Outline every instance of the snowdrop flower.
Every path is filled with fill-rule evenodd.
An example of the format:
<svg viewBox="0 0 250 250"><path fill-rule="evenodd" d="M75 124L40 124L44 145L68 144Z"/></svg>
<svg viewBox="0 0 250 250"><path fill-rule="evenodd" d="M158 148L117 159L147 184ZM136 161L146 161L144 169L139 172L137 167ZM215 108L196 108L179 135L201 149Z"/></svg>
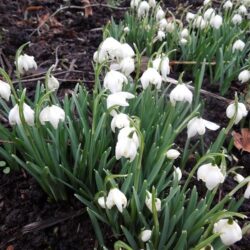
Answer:
<svg viewBox="0 0 250 250"><path fill-rule="evenodd" d="M250 7L250 0L242 0L242 2L245 6Z"/></svg>
<svg viewBox="0 0 250 250"><path fill-rule="evenodd" d="M134 128L130 127L125 127L121 129L118 135L118 139L115 150L116 158L118 160L122 157L129 158L131 163L134 159L135 159L139 145L139 139L137 134Z"/></svg>
<svg viewBox="0 0 250 250"><path fill-rule="evenodd" d="M234 124L238 124L241 120L243 117L247 116L248 110L247 112L246 106L242 103L238 102L238 108ZM235 102L231 104L227 107L226 112L226 114L229 119L232 119L235 115L236 111L236 107Z"/></svg>
<svg viewBox="0 0 250 250"><path fill-rule="evenodd" d="M245 199L249 199L250 197L250 182L249 182L246 189L244 193L244 197Z"/></svg>
<svg viewBox="0 0 250 250"><path fill-rule="evenodd" d="M135 56L135 52L134 51L129 44L125 43L123 44L121 44L121 48L122 56L119 58L122 59L128 57L133 57Z"/></svg>
<svg viewBox="0 0 250 250"><path fill-rule="evenodd" d="M139 5L137 12L139 18L141 18L147 16L150 9L150 5L145 1L142 1Z"/></svg>
<svg viewBox="0 0 250 250"><path fill-rule="evenodd" d="M148 208L151 212L153 212L152 203L152 195L151 193L147 191L145 203ZM157 212L161 211L161 200L159 198L155 198L155 204L156 210Z"/></svg>
<svg viewBox="0 0 250 250"><path fill-rule="evenodd" d="M150 230L143 230L140 235L140 238L142 242L148 242L146 241L150 240L152 233L152 231Z"/></svg>
<svg viewBox="0 0 250 250"><path fill-rule="evenodd" d="M150 84L155 85L157 89L160 89L162 81L162 77L161 76L157 71L156 69L152 68L148 68L143 74L140 79L142 84L143 89L146 89L149 85Z"/></svg>
<svg viewBox="0 0 250 250"><path fill-rule="evenodd" d="M188 138L192 138L193 137L197 134L202 135L204 135L206 131L206 127L207 128L214 131L218 129L219 129L220 126L214 123L209 121L202 118L196 117L194 117L188 122L187 127Z"/></svg>
<svg viewBox="0 0 250 250"><path fill-rule="evenodd" d="M208 5L211 1L212 0L204 0L203 5Z"/></svg>
<svg viewBox="0 0 250 250"><path fill-rule="evenodd" d="M121 92L123 87L123 84L127 84L128 82L126 76L121 73L117 71L111 70L106 75L104 79L104 88L107 89L108 89L113 93Z"/></svg>
<svg viewBox="0 0 250 250"><path fill-rule="evenodd" d="M166 29L168 25L168 21L164 18L160 20L159 25L159 29L163 31L166 30Z"/></svg>
<svg viewBox="0 0 250 250"><path fill-rule="evenodd" d="M122 59L120 63L119 62L119 67L120 71L126 75L127 76L129 76L133 71L134 73L135 68L135 64L134 59L130 57L125 57L127 58Z"/></svg>
<svg viewBox="0 0 250 250"><path fill-rule="evenodd" d="M222 173L220 168L216 165L213 165L210 163L200 166L197 172L197 179L204 181L208 190L212 190L213 189L221 183L223 183L225 179L225 177Z"/></svg>
<svg viewBox="0 0 250 250"><path fill-rule="evenodd" d="M186 20L188 23L195 19L196 15L190 12L187 12L186 19Z"/></svg>
<svg viewBox="0 0 250 250"><path fill-rule="evenodd" d="M243 5L242 5L237 9L239 10L237 10L239 14L246 15L248 13L247 8Z"/></svg>
<svg viewBox="0 0 250 250"><path fill-rule="evenodd" d="M115 128L116 128L120 129L125 127L129 127L130 123L130 121L129 116L123 113L118 113L120 114L115 115L112 120L111 123L111 128L113 132L115 132Z"/></svg>
<svg viewBox="0 0 250 250"><path fill-rule="evenodd" d="M232 8L233 7L233 3L230 1L226 1L223 6L223 8L227 10Z"/></svg>
<svg viewBox="0 0 250 250"><path fill-rule="evenodd" d="M205 21L202 16L197 16L194 20L193 25L195 25L193 26L197 28L204 29L207 25L206 19Z"/></svg>
<svg viewBox="0 0 250 250"><path fill-rule="evenodd" d="M53 76L49 76L48 81L48 89L52 91L56 90L58 89L60 84L59 83L58 79Z"/></svg>
<svg viewBox="0 0 250 250"><path fill-rule="evenodd" d="M232 21L234 25L241 24L242 20L242 16L240 14L236 14L232 17Z"/></svg>
<svg viewBox="0 0 250 250"><path fill-rule="evenodd" d="M181 46L182 45L186 45L188 42L188 40L184 38L181 38L180 41Z"/></svg>
<svg viewBox="0 0 250 250"><path fill-rule="evenodd" d="M234 180L239 183L240 183L245 179L241 174L237 174L234 176Z"/></svg>
<svg viewBox="0 0 250 250"><path fill-rule="evenodd" d="M236 40L238 41L235 41L233 45L232 50L234 53L237 49L239 51L243 51L244 47L245 47L245 43L241 40Z"/></svg>
<svg viewBox="0 0 250 250"><path fill-rule="evenodd" d="M110 209L114 206L116 206L119 211L120 212L122 213L124 209L127 205L127 199L125 195L117 188L114 188L109 191L106 201L106 205L108 209Z"/></svg>
<svg viewBox="0 0 250 250"><path fill-rule="evenodd" d="M241 72L240 73L238 77L238 80L242 82L240 83L244 83L249 81L250 79L250 71L248 70L244 70Z"/></svg>
<svg viewBox="0 0 250 250"><path fill-rule="evenodd" d="M223 20L223 19L220 15L216 15L210 19L210 24L213 28L218 29L222 26Z"/></svg>
<svg viewBox="0 0 250 250"><path fill-rule="evenodd" d="M150 7L154 8L156 5L156 0L148 0L148 3Z"/></svg>
<svg viewBox="0 0 250 250"><path fill-rule="evenodd" d="M124 29L124 33L126 33L126 34L130 32L130 31L129 27L125 27Z"/></svg>
<svg viewBox="0 0 250 250"><path fill-rule="evenodd" d="M0 96L7 101L9 101L9 100L11 93L11 88L9 84L5 82L0 80Z"/></svg>
<svg viewBox="0 0 250 250"><path fill-rule="evenodd" d="M58 125L61 120L63 122L65 119L65 113L63 109L55 105L50 106L46 107L41 111L41 112L39 116L40 123L44 125L47 122L51 123L51 124L56 130L58 127Z"/></svg>
<svg viewBox="0 0 250 250"><path fill-rule="evenodd" d="M163 19L165 18L165 13L160 6L157 10L156 15L156 21L158 22Z"/></svg>
<svg viewBox="0 0 250 250"><path fill-rule="evenodd" d="M8 117L10 125L18 125L22 124L20 117L19 109L19 105L17 104L10 110ZM23 111L24 119L28 125L33 126L34 124L34 112L28 104L23 103Z"/></svg>
<svg viewBox="0 0 250 250"><path fill-rule="evenodd" d="M169 58L167 56L163 56L161 59L161 57L157 57L153 62L153 68L157 70L159 72L160 72L163 79L164 80L168 79L167 78L167 75L169 75L170 71Z"/></svg>
<svg viewBox="0 0 250 250"><path fill-rule="evenodd" d="M26 71L27 71L33 68L34 69L36 70L37 68L37 63L35 61L33 56L30 56L26 54L22 55L20 55L17 60L17 69L20 74L24 74L25 72Z"/></svg>
<svg viewBox="0 0 250 250"><path fill-rule="evenodd" d="M193 95L192 93L185 84L181 83L180 84L176 84L178 85L171 91L170 96L170 100L173 106L174 105L176 104L176 101L192 103Z"/></svg>
<svg viewBox="0 0 250 250"><path fill-rule="evenodd" d="M188 38L189 36L189 32L187 28L184 28L181 32L180 36L182 37L180 38Z"/></svg>
<svg viewBox="0 0 250 250"><path fill-rule="evenodd" d="M131 0L130 4L131 8L137 8L141 0Z"/></svg>
<svg viewBox="0 0 250 250"><path fill-rule="evenodd" d="M157 34L157 40L162 41L165 37L166 36L164 32L161 30L159 30Z"/></svg>
<svg viewBox="0 0 250 250"><path fill-rule="evenodd" d="M208 21L213 18L216 14L215 15L215 10L212 8L210 8L206 10L204 14L204 18L207 22Z"/></svg>
<svg viewBox="0 0 250 250"><path fill-rule="evenodd" d="M173 160L177 159L179 157L180 153L180 152L174 149L171 149L167 151L166 154L167 158Z"/></svg>
<svg viewBox="0 0 250 250"><path fill-rule="evenodd" d="M119 92L111 94L107 97L107 109L108 109L114 106L122 106L124 107L129 106L129 102L128 104L127 99L133 99L135 96L132 94L128 92ZM113 116L117 113L114 111L112 111L111 114Z"/></svg>
<svg viewBox="0 0 250 250"><path fill-rule="evenodd" d="M99 197L97 201L100 207L105 208L106 208L105 198L102 196L103 197Z"/></svg>
<svg viewBox="0 0 250 250"><path fill-rule="evenodd" d="M167 22L166 27L165 27L167 32L172 33L175 29L175 24L172 20L171 22Z"/></svg>
<svg viewBox="0 0 250 250"><path fill-rule="evenodd" d="M222 219L220 220L214 224L213 232L215 233L219 233L220 234L220 238L224 245L228 246L233 244L242 239L242 232L240 227L236 222L231 219Z"/></svg>
<svg viewBox="0 0 250 250"><path fill-rule="evenodd" d="M180 181L182 177L182 173L180 168L178 167L179 168L175 168L174 173L174 178L178 177L177 178L177 180Z"/></svg>

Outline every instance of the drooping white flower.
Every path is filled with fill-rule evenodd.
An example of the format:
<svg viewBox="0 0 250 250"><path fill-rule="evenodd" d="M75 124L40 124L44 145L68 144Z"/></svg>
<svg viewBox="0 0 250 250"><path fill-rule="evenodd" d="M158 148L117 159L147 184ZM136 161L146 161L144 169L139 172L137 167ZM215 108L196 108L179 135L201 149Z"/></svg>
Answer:
<svg viewBox="0 0 250 250"><path fill-rule="evenodd" d="M152 199L152 195L151 193L147 191L145 202L146 205L151 212L153 212L152 201L153 203ZM156 209L157 212L161 211L161 200L159 198L155 198L155 202L154 200Z"/></svg>
<svg viewBox="0 0 250 250"><path fill-rule="evenodd" d="M246 189L244 193L244 198L246 199L250 199L250 182L249 182Z"/></svg>
<svg viewBox="0 0 250 250"><path fill-rule="evenodd" d="M248 13L247 8L243 5L242 5L237 9L239 10L237 10L239 14L246 15Z"/></svg>
<svg viewBox="0 0 250 250"><path fill-rule="evenodd" d="M148 3L150 7L154 8L156 5L156 0L148 0Z"/></svg>
<svg viewBox="0 0 250 250"><path fill-rule="evenodd" d="M205 184L208 190L212 190L213 189L221 183L223 183L225 179L225 177L222 172L220 168L216 165L213 165L210 163L200 166L197 172L197 179L200 180L201 180L206 183Z"/></svg>
<svg viewBox="0 0 250 250"><path fill-rule="evenodd" d="M244 47L245 49L245 44L242 40L238 39L240 40L236 40L233 45L232 50L233 52L238 51L243 51Z"/></svg>
<svg viewBox="0 0 250 250"><path fill-rule="evenodd" d="M30 56L26 54L22 55L20 55L17 59L17 69L20 74L24 74L27 71L31 69L35 69L35 70L37 69L37 65L36 61L35 61L33 56Z"/></svg>
<svg viewBox="0 0 250 250"><path fill-rule="evenodd" d="M128 57L132 57L131 58L135 56L135 53L131 46L127 43L123 43L125 44L121 44L121 52L122 56L118 59L123 59Z"/></svg>
<svg viewBox="0 0 250 250"><path fill-rule="evenodd" d="M123 113L118 113L120 114L115 115L112 120L111 123L111 128L113 132L115 132L115 128L116 128L120 129L125 127L129 127L130 123L130 120L128 115Z"/></svg>
<svg viewBox="0 0 250 250"><path fill-rule="evenodd" d="M250 7L250 0L242 0L242 2L245 6Z"/></svg>
<svg viewBox="0 0 250 250"><path fill-rule="evenodd" d="M135 159L139 145L139 139L137 134L134 128L130 127L125 127L121 129L118 135L118 138L115 151L116 157L117 161L118 160L122 157L129 158L131 163L134 159Z"/></svg>
<svg viewBox="0 0 250 250"><path fill-rule="evenodd" d="M159 30L157 34L157 40L161 41L166 37L165 33L161 30Z"/></svg>
<svg viewBox="0 0 250 250"><path fill-rule="evenodd" d="M206 131L206 127L207 128L214 131L218 129L219 129L220 126L214 123L209 121L202 118L196 117L194 117L188 122L187 127L188 138L191 138L198 134L200 135L204 135Z"/></svg>
<svg viewBox="0 0 250 250"><path fill-rule="evenodd" d="M18 125L22 124L20 117L19 109L19 105L17 104L10 110L8 118L10 125ZM34 124L34 112L31 108L30 106L25 103L23 105L23 113L24 119L28 125L33 126Z"/></svg>
<svg viewBox="0 0 250 250"><path fill-rule="evenodd" d="M126 26L123 31L125 32L123 33L127 33L126 34L130 32L130 30L128 26Z"/></svg>
<svg viewBox="0 0 250 250"><path fill-rule="evenodd" d="M153 68L157 70L161 75L163 80L166 80L168 75L169 75L170 71L169 58L166 56L162 56L164 57L158 57L154 60L153 60L152 64L153 62Z"/></svg>
<svg viewBox="0 0 250 250"><path fill-rule="evenodd" d="M160 6L157 10L156 15L156 21L159 22L160 20L165 18L165 13Z"/></svg>
<svg viewBox="0 0 250 250"><path fill-rule="evenodd" d="M210 24L213 28L218 29L222 26L223 22L223 18L219 15L216 15L210 19Z"/></svg>
<svg viewBox="0 0 250 250"><path fill-rule="evenodd" d="M11 88L9 84L5 82L0 80L0 94L1 98L5 99L6 101L10 101L9 100L11 93Z"/></svg>
<svg viewBox="0 0 250 250"><path fill-rule="evenodd" d="M239 225L234 221L230 219L222 219L220 220L214 224L213 232L215 233L219 233L220 234L220 238L224 245L228 246L233 244L242 239L242 231Z"/></svg>
<svg viewBox="0 0 250 250"><path fill-rule="evenodd" d="M181 38L180 41L180 45L186 45L188 42L188 40L184 38Z"/></svg>
<svg viewBox="0 0 250 250"><path fill-rule="evenodd" d="M193 20L195 19L196 15L190 12L187 12L186 19L186 20L188 23Z"/></svg>
<svg viewBox="0 0 250 250"><path fill-rule="evenodd" d="M137 8L141 0L131 0L130 4L131 8Z"/></svg>
<svg viewBox="0 0 250 250"><path fill-rule="evenodd" d="M174 173L174 175L175 179L177 176L177 180L180 181L182 177L182 172L180 168L178 167L179 168L175 168Z"/></svg>
<svg viewBox="0 0 250 250"><path fill-rule="evenodd" d="M104 79L104 88L107 89L108 89L113 93L121 92L123 87L123 84L127 84L128 82L126 76L119 72L114 70L110 70L106 75Z"/></svg>
<svg viewBox="0 0 250 250"><path fill-rule="evenodd" d="M150 5L147 3L149 2L143 1L141 2L140 2L137 12L138 17L141 18L145 17L147 16L150 9Z"/></svg>
<svg viewBox="0 0 250 250"><path fill-rule="evenodd" d="M173 160L177 159L179 157L180 153L179 151L174 149L171 149L167 151L166 154L167 158Z"/></svg>
<svg viewBox="0 0 250 250"><path fill-rule="evenodd" d="M58 127L58 125L61 120L62 123L65 119L65 113L63 109L55 105L50 106L46 107L41 111L41 112L39 116L40 123L44 125L47 122L51 123L51 124L56 130Z"/></svg>
<svg viewBox="0 0 250 250"><path fill-rule="evenodd" d="M205 19L201 16L196 16L193 23L193 26L200 29L204 29L207 25L207 23Z"/></svg>
<svg viewBox="0 0 250 250"><path fill-rule="evenodd" d="M234 179L236 182L241 183L245 178L240 174L235 174Z"/></svg>
<svg viewBox="0 0 250 250"><path fill-rule="evenodd" d="M109 192L106 201L106 205L108 209L110 209L114 206L116 206L120 213L121 211L121 214L126 207L127 205L127 199L123 192L122 192L117 188L112 188Z"/></svg>
<svg viewBox="0 0 250 250"><path fill-rule="evenodd" d="M243 117L247 116L248 110L247 112L246 106L242 103L238 102L238 108L234 124L238 124L241 120ZM234 101L233 103L228 106L226 110L226 114L229 119L233 118L235 116L236 110L236 106Z"/></svg>
<svg viewBox="0 0 250 250"><path fill-rule="evenodd" d="M203 5L208 5L211 1L212 0L204 0Z"/></svg>
<svg viewBox="0 0 250 250"><path fill-rule="evenodd" d="M166 18L164 18L160 20L159 23L159 30L165 31L168 25L168 20L167 22Z"/></svg>
<svg viewBox="0 0 250 250"><path fill-rule="evenodd" d="M223 6L223 8L227 10L232 8L233 7L233 3L232 2L228 0L228 1L225 2Z"/></svg>
<svg viewBox="0 0 250 250"><path fill-rule="evenodd" d="M248 70L244 70L241 72L240 73L238 77L238 80L242 82L240 83L244 83L249 81L250 79L250 71Z"/></svg>
<svg viewBox="0 0 250 250"><path fill-rule="evenodd" d="M142 242L147 242L149 239L150 241L150 239L152 235L152 231L150 230L143 230L140 235L140 238Z"/></svg>
<svg viewBox="0 0 250 250"><path fill-rule="evenodd" d="M208 21L212 19L216 14L215 10L212 8L208 8L205 12L203 16L206 21Z"/></svg>
<svg viewBox="0 0 250 250"><path fill-rule="evenodd" d="M119 64L119 70L127 76L128 76L132 73L134 72L135 68L135 64L134 59L130 57L125 57L127 58L122 59L120 63Z"/></svg>
<svg viewBox="0 0 250 250"><path fill-rule="evenodd" d="M183 102L187 102L191 104L192 103L193 95L191 91L190 91L186 85L187 84L180 83L182 84L177 84L177 86L171 91L170 96L170 100L173 106L174 105L175 105L177 101Z"/></svg>
<svg viewBox="0 0 250 250"><path fill-rule="evenodd" d="M150 84L155 85L157 89L159 89L161 88L162 78L160 74L158 73L156 69L152 68L148 68L143 74L140 79L142 84L143 89L146 89Z"/></svg>
<svg viewBox="0 0 250 250"><path fill-rule="evenodd" d="M59 83L58 79L53 76L49 76L48 81L48 89L52 91L56 90L58 89L60 84Z"/></svg>
<svg viewBox="0 0 250 250"><path fill-rule="evenodd" d="M175 25L174 21L167 21L166 27L165 28L168 33L172 33L175 29Z"/></svg>
<svg viewBox="0 0 250 250"><path fill-rule="evenodd" d="M181 38L188 38L189 36L189 32L187 28L184 28L181 32L180 34Z"/></svg>
<svg viewBox="0 0 250 250"><path fill-rule="evenodd" d="M232 17L232 21L234 25L236 25L241 24L242 20L242 16L240 14L236 14Z"/></svg>

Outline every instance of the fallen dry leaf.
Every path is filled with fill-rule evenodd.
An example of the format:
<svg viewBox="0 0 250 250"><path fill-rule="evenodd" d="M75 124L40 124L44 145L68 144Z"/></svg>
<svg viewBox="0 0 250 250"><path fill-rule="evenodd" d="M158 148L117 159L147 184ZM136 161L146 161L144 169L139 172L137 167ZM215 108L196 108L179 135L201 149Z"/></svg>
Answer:
<svg viewBox="0 0 250 250"><path fill-rule="evenodd" d="M14 246L13 245L9 245L6 249L7 250L14 250Z"/></svg>
<svg viewBox="0 0 250 250"><path fill-rule="evenodd" d="M43 32L47 32L49 30L54 34L58 34L63 32L63 24L58 21L55 17L49 15L51 14L47 13L39 17L39 26L42 25L41 29L40 30L43 34Z"/></svg>
<svg viewBox="0 0 250 250"><path fill-rule="evenodd" d="M93 11L91 6L88 5L91 5L89 0L81 0L81 2L82 2L84 6L90 6L85 8L84 7L84 11L85 17L88 17L93 15Z"/></svg>
<svg viewBox="0 0 250 250"><path fill-rule="evenodd" d="M250 153L250 129L246 128L242 128L244 129L241 129L241 133L238 133L234 131L232 133L234 140L234 145L237 149L248 152Z"/></svg>

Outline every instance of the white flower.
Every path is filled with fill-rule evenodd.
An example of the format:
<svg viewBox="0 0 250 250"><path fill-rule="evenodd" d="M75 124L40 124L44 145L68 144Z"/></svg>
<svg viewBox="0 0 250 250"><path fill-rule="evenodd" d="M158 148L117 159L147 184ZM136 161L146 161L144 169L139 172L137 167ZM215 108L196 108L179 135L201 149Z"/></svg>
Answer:
<svg viewBox="0 0 250 250"><path fill-rule="evenodd" d="M152 68L148 68L143 74L140 79L142 84L143 89L146 89L149 85L150 84L155 85L157 89L160 89L162 81L162 77L161 76L157 71L156 69Z"/></svg>
<svg viewBox="0 0 250 250"><path fill-rule="evenodd" d="M157 10L156 15L156 21L159 22L160 20L165 18L165 13L160 6Z"/></svg>
<svg viewBox="0 0 250 250"><path fill-rule="evenodd" d="M185 84L181 83L182 84L177 84L177 86L171 91L170 96L170 100L173 106L174 104L175 106L176 101L185 102L189 102L191 105L192 101L193 95L192 93Z"/></svg>
<svg viewBox="0 0 250 250"><path fill-rule="evenodd" d="M218 233L220 234L220 238L224 245L228 246L233 244L242 239L242 232L240 227L235 221L231 221L231 219L222 219L220 220L214 224L214 228L213 231L214 233Z"/></svg>
<svg viewBox="0 0 250 250"><path fill-rule="evenodd" d="M233 24L238 25L236 24L241 24L242 20L242 16L239 14L235 14L232 18L232 20Z"/></svg>
<svg viewBox="0 0 250 250"><path fill-rule="evenodd" d="M124 29L124 33L126 33L126 34L130 32L130 31L129 27L125 27Z"/></svg>
<svg viewBox="0 0 250 250"><path fill-rule="evenodd" d="M125 127L129 127L130 123L130 121L129 116L123 113L118 113L120 114L115 115L112 120L111 123L111 128L113 132L115 132L115 128L116 128L120 129Z"/></svg>
<svg viewBox="0 0 250 250"><path fill-rule="evenodd" d="M116 157L117 161L118 160L122 157L129 158L131 163L134 159L135 159L139 145L139 139L137 134L134 128L130 127L125 127L121 129L118 135L118 138L115 151Z"/></svg>
<svg viewBox="0 0 250 250"><path fill-rule="evenodd" d="M162 31L166 30L166 29L168 25L168 21L164 18L160 20L159 25L159 30L163 30Z"/></svg>
<svg viewBox="0 0 250 250"><path fill-rule="evenodd" d="M134 73L135 68L135 64L134 59L130 57L125 57L127 58L122 59L120 63L119 62L119 67L120 71L126 75L127 76L129 76L133 71Z"/></svg>
<svg viewBox="0 0 250 250"><path fill-rule="evenodd" d="M125 195L117 188L114 188L109 191L106 201L106 205L108 209L110 209L114 206L116 206L119 211L120 212L122 213L124 209L127 205L127 199Z"/></svg>
<svg viewBox="0 0 250 250"><path fill-rule="evenodd" d="M237 174L234 176L234 180L239 183L240 183L245 179L241 174Z"/></svg>
<svg viewBox="0 0 250 250"><path fill-rule="evenodd" d="M142 242L146 242L151 238L152 232L151 230L143 230L140 235L140 240L141 238Z"/></svg>
<svg viewBox="0 0 250 250"><path fill-rule="evenodd" d="M182 173L180 168L178 167L179 168L175 168L174 173L174 178L177 174L177 178L179 182L180 181L182 177Z"/></svg>
<svg viewBox="0 0 250 250"><path fill-rule="evenodd" d="M184 38L181 38L180 41L181 46L182 45L186 45L188 42L188 40Z"/></svg>
<svg viewBox="0 0 250 250"><path fill-rule="evenodd" d="M203 135L205 134L207 128L214 131L218 129L219 129L220 126L214 123L209 121L202 118L194 117L188 122L187 127L188 138L194 137L196 134Z"/></svg>
<svg viewBox="0 0 250 250"><path fill-rule="evenodd" d="M150 5L145 1L142 1L139 5L137 12L139 18L141 18L147 16L150 9Z"/></svg>
<svg viewBox="0 0 250 250"><path fill-rule="evenodd" d="M249 182L246 189L244 193L244 198L249 199L250 197L250 182Z"/></svg>
<svg viewBox="0 0 250 250"><path fill-rule="evenodd" d="M225 2L223 6L223 8L227 10L227 9L231 9L233 7L233 3L232 2L228 0L228 1Z"/></svg>
<svg viewBox="0 0 250 250"><path fill-rule="evenodd" d="M121 73L117 71L111 70L106 75L104 79L104 88L107 89L108 89L113 93L121 92L123 87L123 84L127 84L128 82L126 76Z"/></svg>
<svg viewBox="0 0 250 250"><path fill-rule="evenodd" d="M198 16L194 19L193 26L197 28L204 29L207 25L207 23L205 19L204 20L202 16Z"/></svg>
<svg viewBox="0 0 250 250"><path fill-rule="evenodd" d="M124 107L129 106L129 102L128 104L127 99L131 99L135 97L134 95L128 92L118 92L116 93L110 94L107 98L107 107L108 109L112 107L113 106L122 106ZM112 114L111 112L111 115L114 115L114 113Z"/></svg>
<svg viewBox="0 0 250 250"><path fill-rule="evenodd" d="M153 212L152 203L153 202L152 199L152 195L151 193L147 191L145 203L148 208L151 212ZM156 209L157 212L161 211L161 200L159 198L155 198L155 202L154 200Z"/></svg>
<svg viewBox="0 0 250 250"><path fill-rule="evenodd" d="M188 38L189 36L189 32L187 28L184 28L181 32L180 36L181 34L181 38Z"/></svg>
<svg viewBox="0 0 250 250"><path fill-rule="evenodd" d="M222 26L223 22L223 18L219 15L216 15L210 19L210 24L213 28L218 29Z"/></svg>
<svg viewBox="0 0 250 250"><path fill-rule="evenodd" d="M198 180L203 180L201 181L205 182L206 186L208 189L208 190L212 190L213 189L221 183L223 183L225 179L225 177L221 171L221 170L217 165L213 165L210 163L200 166L197 172L197 176Z"/></svg>
<svg viewBox="0 0 250 250"><path fill-rule="evenodd" d="M0 80L0 96L7 101L9 101L9 100L11 93L11 88L9 84L5 82Z"/></svg>
<svg viewBox="0 0 250 250"><path fill-rule="evenodd" d="M204 0L203 5L208 5L211 1L212 0Z"/></svg>
<svg viewBox="0 0 250 250"><path fill-rule="evenodd" d="M52 91L56 90L58 89L60 84L59 83L58 79L53 76L49 76L48 81L48 89Z"/></svg>
<svg viewBox="0 0 250 250"><path fill-rule="evenodd" d="M101 197L99 197L97 201L99 205L103 208L106 208L105 199L103 196Z"/></svg>
<svg viewBox="0 0 250 250"><path fill-rule="evenodd" d="M58 127L58 125L61 120L63 122L65 119L65 113L63 109L55 105L50 106L46 107L41 111L41 112L39 116L40 123L44 125L47 122L51 123L51 124L56 130Z"/></svg>
<svg viewBox="0 0 250 250"><path fill-rule="evenodd" d="M242 82L240 83L244 83L249 81L250 79L250 71L248 70L244 70L241 72L240 73L238 77L238 80Z"/></svg>
<svg viewBox="0 0 250 250"><path fill-rule="evenodd" d="M180 153L180 152L174 149L171 149L167 151L166 154L167 158L173 160L177 159L179 157Z"/></svg>
<svg viewBox="0 0 250 250"><path fill-rule="evenodd" d="M247 12L247 8L243 5L241 5L238 9L238 13L243 14L241 15L246 15L248 11Z"/></svg>
<svg viewBox="0 0 250 250"><path fill-rule="evenodd" d="M134 51L130 45L126 43L122 44L121 45L121 50L122 54L121 52L122 56L119 58L122 59L129 57L133 57L135 56L135 52Z"/></svg>
<svg viewBox="0 0 250 250"><path fill-rule="evenodd" d="M159 72L160 72L163 79L164 80L166 80L168 75L169 75L170 71L169 58L167 56L163 56L161 59L161 57L157 57L153 62L153 68L155 69Z"/></svg>
<svg viewBox="0 0 250 250"><path fill-rule="evenodd" d="M130 4L131 8L137 8L141 0L131 0Z"/></svg>
<svg viewBox="0 0 250 250"><path fill-rule="evenodd" d="M167 32L172 33L175 29L175 24L172 20L171 22L167 22L166 27L165 28Z"/></svg>
<svg viewBox="0 0 250 250"><path fill-rule="evenodd" d="M243 117L247 116L248 110L247 112L246 106L242 103L238 102L238 108L234 124L238 124ZM226 112L227 117L230 119L234 117L236 112L236 107L235 102L231 104L227 107Z"/></svg>
<svg viewBox="0 0 250 250"><path fill-rule="evenodd" d="M36 70L37 69L37 65L35 61L33 56L30 56L26 54L22 55L20 55L17 60L17 70L18 70L20 74L24 74L25 72L26 71L27 71L33 68Z"/></svg>
<svg viewBox="0 0 250 250"><path fill-rule="evenodd" d="M16 104L10 111L9 113L9 117L8 117L10 125L18 125L22 124L20 117L19 109L19 105ZM34 124L34 112L29 105L28 105L24 103L23 106L23 113L24 119L28 125L33 126Z"/></svg>
<svg viewBox="0 0 250 250"><path fill-rule="evenodd" d="M208 21L213 18L216 14L214 9L212 8L210 8L206 10L203 16L206 21Z"/></svg>
<svg viewBox="0 0 250 250"><path fill-rule="evenodd" d="M166 36L164 32L161 30L159 30L157 34L157 40L162 41L165 37Z"/></svg>
<svg viewBox="0 0 250 250"><path fill-rule="evenodd" d="M190 12L187 12L186 19L186 20L188 23L193 20L194 20L196 15Z"/></svg>
<svg viewBox="0 0 250 250"><path fill-rule="evenodd" d="M152 8L156 6L156 0L148 0L148 4L149 4L151 8L152 6Z"/></svg>
<svg viewBox="0 0 250 250"><path fill-rule="evenodd" d="M241 40L238 40L234 42L232 49L233 52L237 51L235 50L243 51L244 47L245 47L245 43Z"/></svg>
<svg viewBox="0 0 250 250"><path fill-rule="evenodd" d="M245 6L250 7L250 0L242 0L242 2Z"/></svg>

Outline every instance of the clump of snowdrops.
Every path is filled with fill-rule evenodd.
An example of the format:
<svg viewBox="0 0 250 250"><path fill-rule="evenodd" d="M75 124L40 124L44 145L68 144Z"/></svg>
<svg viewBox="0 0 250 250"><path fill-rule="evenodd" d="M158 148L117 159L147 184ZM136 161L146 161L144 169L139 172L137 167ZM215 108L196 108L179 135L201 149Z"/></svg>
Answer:
<svg viewBox="0 0 250 250"><path fill-rule="evenodd" d="M220 6L216 10L212 5L212 1L208 2L204 1L204 5L195 13L185 9L180 17L176 17L170 10L164 10L157 1L132 1L130 10L126 15L124 20L117 24L113 21L108 25L105 31L106 37L111 36L116 39L124 41L137 48L143 55L149 57L163 45L163 52L174 51L170 55L171 65L176 70L183 69L194 76L198 74L202 63L206 60L206 74L211 84L217 84L222 95L226 94L232 83L239 75L239 80L243 83L249 82L249 77L247 78L245 72L243 79L239 74L247 68L249 64L249 36L248 32L250 25L248 17L247 19L249 3L245 1L222 1Z"/></svg>

